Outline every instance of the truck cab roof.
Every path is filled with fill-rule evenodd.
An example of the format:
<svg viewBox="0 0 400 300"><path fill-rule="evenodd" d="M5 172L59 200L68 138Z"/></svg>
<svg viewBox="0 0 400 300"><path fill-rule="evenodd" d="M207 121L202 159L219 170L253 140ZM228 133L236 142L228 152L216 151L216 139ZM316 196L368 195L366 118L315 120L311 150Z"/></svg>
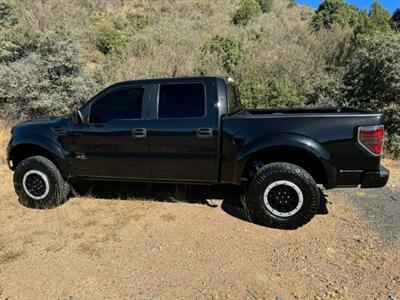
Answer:
<svg viewBox="0 0 400 300"><path fill-rule="evenodd" d="M232 80L227 77L219 76L189 76L187 77L164 77L158 78L142 79L132 80L122 81L114 84L109 87L110 88L121 86L129 84L152 84L173 83L187 82L196 81L202 81L219 79L225 81L225 82L229 82Z"/></svg>

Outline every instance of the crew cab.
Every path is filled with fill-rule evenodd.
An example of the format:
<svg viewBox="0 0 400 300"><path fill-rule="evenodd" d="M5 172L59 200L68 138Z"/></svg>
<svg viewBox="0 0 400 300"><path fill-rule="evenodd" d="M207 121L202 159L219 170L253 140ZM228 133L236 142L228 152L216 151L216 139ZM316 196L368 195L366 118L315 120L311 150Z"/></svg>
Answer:
<svg viewBox="0 0 400 300"><path fill-rule="evenodd" d="M189 77L140 80L116 83L97 94L72 114L23 122L14 127L7 152L7 159L14 176L15 189L22 203L31 207L51 207L64 202L70 193L69 178L79 179L176 183L213 185L224 184L239 185L243 187L244 198L252 220L257 223L280 228L296 228L308 222L318 210L320 203L320 184L327 189L338 187L351 187L372 188L383 187L388 181L389 173L380 163L384 138L383 115L377 112L346 108L242 109L238 89L230 79L219 77Z"/></svg>

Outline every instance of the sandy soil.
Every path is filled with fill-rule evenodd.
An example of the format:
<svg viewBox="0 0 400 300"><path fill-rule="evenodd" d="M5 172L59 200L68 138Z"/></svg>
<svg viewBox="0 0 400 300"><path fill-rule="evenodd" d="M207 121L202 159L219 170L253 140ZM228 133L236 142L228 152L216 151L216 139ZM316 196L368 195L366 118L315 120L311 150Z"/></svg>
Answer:
<svg viewBox="0 0 400 300"><path fill-rule="evenodd" d="M329 214L318 214L309 224L297 230L287 231L256 226L240 218L240 209L228 200L200 200L189 191L175 190L175 187L126 185L110 185L115 191L107 194L107 198L122 198L105 200L104 185L87 189L86 196L73 198L61 207L49 210L28 209L19 204L12 186L12 173L6 168L4 153L7 135L2 132L0 142L0 299L226 299L400 299L400 246L399 242L387 243L368 218L363 215L344 192L327 192ZM396 173L399 169L398 162L385 161ZM380 190L371 190L379 196ZM183 198L188 202L175 200ZM399 185L394 180L391 185Z"/></svg>
<svg viewBox="0 0 400 300"><path fill-rule="evenodd" d="M388 187L400 189L400 160L386 159L386 158L382 160L382 164L387 168L390 170L390 175L388 184L390 186Z"/></svg>

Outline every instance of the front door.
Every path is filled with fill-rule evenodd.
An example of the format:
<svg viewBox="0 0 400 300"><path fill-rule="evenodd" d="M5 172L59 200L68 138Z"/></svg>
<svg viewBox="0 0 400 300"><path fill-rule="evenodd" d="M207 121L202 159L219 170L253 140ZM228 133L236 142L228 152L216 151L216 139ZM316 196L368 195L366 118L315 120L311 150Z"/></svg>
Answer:
<svg viewBox="0 0 400 300"><path fill-rule="evenodd" d="M76 176L116 179L151 179L151 161L149 157L148 139L145 125L147 121L143 120L144 104L147 94L145 87L139 86L124 86L107 92L93 100L89 105L89 117L87 123L73 125L68 135L72 166L72 173Z"/></svg>

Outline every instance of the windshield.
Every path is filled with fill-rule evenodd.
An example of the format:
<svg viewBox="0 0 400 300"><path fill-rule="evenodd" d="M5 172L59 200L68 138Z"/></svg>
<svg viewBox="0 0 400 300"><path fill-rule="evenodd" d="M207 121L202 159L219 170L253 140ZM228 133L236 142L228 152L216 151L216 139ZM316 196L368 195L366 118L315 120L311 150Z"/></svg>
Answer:
<svg viewBox="0 0 400 300"><path fill-rule="evenodd" d="M242 106L240 101L240 97L237 86L231 83L228 83L227 86L228 107L228 109L229 115L236 112L242 109Z"/></svg>

